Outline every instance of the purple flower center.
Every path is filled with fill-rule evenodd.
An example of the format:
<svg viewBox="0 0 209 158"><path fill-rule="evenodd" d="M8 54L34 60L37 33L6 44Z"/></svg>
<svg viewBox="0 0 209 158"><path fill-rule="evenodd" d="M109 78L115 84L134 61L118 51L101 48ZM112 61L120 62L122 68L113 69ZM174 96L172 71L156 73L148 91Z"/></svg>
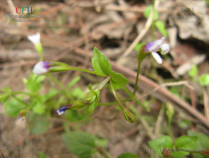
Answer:
<svg viewBox="0 0 209 158"><path fill-rule="evenodd" d="M50 67L50 62L41 62L43 63L43 67L48 70Z"/></svg>

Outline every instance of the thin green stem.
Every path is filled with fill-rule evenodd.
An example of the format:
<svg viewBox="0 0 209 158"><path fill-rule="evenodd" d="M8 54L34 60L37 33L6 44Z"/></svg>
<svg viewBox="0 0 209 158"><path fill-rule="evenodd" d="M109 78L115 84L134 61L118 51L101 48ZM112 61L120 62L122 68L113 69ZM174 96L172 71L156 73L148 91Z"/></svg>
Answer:
<svg viewBox="0 0 209 158"><path fill-rule="evenodd" d="M109 153L108 151L103 148L100 148L102 152L105 156L105 157L109 158L113 158Z"/></svg>
<svg viewBox="0 0 209 158"><path fill-rule="evenodd" d="M69 95L68 91L64 85L58 80L49 73L48 75L52 81L53 81L61 87L65 93L69 100L70 98L72 101L72 97Z"/></svg>
<svg viewBox="0 0 209 158"><path fill-rule="evenodd" d="M101 106L105 106L118 104L118 102L111 102L109 103L100 103L97 105ZM132 100L132 97L128 98L120 101L123 102L124 102Z"/></svg>
<svg viewBox="0 0 209 158"><path fill-rule="evenodd" d="M136 90L137 92L138 83L138 79L139 77L141 64L142 60L140 59L138 59L138 66L137 73L136 80L134 88L133 96L135 96ZM139 51L139 53L140 53L140 52Z"/></svg>
<svg viewBox="0 0 209 158"><path fill-rule="evenodd" d="M112 77L108 76L96 89L101 90L106 84L110 79Z"/></svg>
<svg viewBox="0 0 209 158"><path fill-rule="evenodd" d="M110 86L114 96L123 110L125 109L125 108L120 100L117 95L113 87L111 82L110 81Z"/></svg>
<svg viewBox="0 0 209 158"><path fill-rule="evenodd" d="M106 77L106 75L102 74L100 74L96 72L89 70L81 68L69 66L69 70L74 70L88 73L100 76Z"/></svg>
<svg viewBox="0 0 209 158"><path fill-rule="evenodd" d="M32 97L36 95L33 94L28 92L16 91L11 92L14 94L22 94L30 96L32 96Z"/></svg>
<svg viewBox="0 0 209 158"><path fill-rule="evenodd" d="M142 102L137 99L136 96L135 96L125 87L123 87L123 90L129 95L131 99L135 100L137 103L143 107L148 111L150 111L149 107L145 106Z"/></svg>

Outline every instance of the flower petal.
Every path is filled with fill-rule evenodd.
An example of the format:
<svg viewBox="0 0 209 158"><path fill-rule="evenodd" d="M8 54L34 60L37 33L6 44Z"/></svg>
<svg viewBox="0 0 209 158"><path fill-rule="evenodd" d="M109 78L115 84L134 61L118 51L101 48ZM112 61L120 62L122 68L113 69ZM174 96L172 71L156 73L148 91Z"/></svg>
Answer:
<svg viewBox="0 0 209 158"><path fill-rule="evenodd" d="M40 33L39 32L36 34L32 35L28 35L27 38L35 45L39 43L40 43Z"/></svg>
<svg viewBox="0 0 209 158"><path fill-rule="evenodd" d="M62 107L61 108L57 110L58 115L62 115L62 114L67 112L65 111L69 109L69 105Z"/></svg>
<svg viewBox="0 0 209 158"><path fill-rule="evenodd" d="M163 54L163 55L168 53L170 49L170 45L166 43L162 43L164 44L161 44L160 49L161 47L161 54Z"/></svg>
<svg viewBox="0 0 209 158"><path fill-rule="evenodd" d="M33 73L39 75L43 74L48 72L50 67L50 62L40 62L36 64L33 69Z"/></svg>
<svg viewBox="0 0 209 158"><path fill-rule="evenodd" d="M160 48L161 45L165 38L166 37L162 37L162 38L153 42L150 42L145 45L145 52L157 52Z"/></svg>
<svg viewBox="0 0 209 158"><path fill-rule="evenodd" d="M162 64L162 59L158 53L154 52L152 52L152 56L154 57L157 62L157 63Z"/></svg>

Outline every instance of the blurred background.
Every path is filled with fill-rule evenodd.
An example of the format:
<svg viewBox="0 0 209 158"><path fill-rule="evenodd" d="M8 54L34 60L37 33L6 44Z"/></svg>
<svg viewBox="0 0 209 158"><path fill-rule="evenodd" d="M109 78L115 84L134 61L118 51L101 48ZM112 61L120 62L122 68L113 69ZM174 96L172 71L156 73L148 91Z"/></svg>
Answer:
<svg viewBox="0 0 209 158"><path fill-rule="evenodd" d="M25 120L19 120L19 114L23 102L14 99L10 99L0 105L0 148L6 158L38 158L41 151L49 158L77 158L75 152L69 150L68 138L64 133L71 131L82 131L95 136L100 146L93 158L108 157L108 153L114 158L120 154L126 152L134 153L142 158L159 157L149 147L148 142L163 135L168 135L169 124L167 112L170 106L175 110L171 123L171 136L175 139L182 135L186 135L190 129L209 135L209 101L208 97L209 73L208 51L209 47L209 32L208 1L202 0L157 0L153 1L147 0L53 0L46 1L42 0L0 0L0 90L9 87L14 91L34 92L39 95L32 96L16 95L28 105L34 104L36 108L26 115ZM65 105L72 99L81 99L86 91L89 83L95 86L105 78L89 74L71 71L55 73L50 76L43 76L37 80L33 79L32 71L33 67L39 60L39 56L33 44L26 37L40 31L45 61L60 61L70 65L92 69L91 58L95 46L111 61L112 69L121 73L130 81L127 87L132 93L134 85L137 67L137 54L140 43L154 41L166 36L164 43L170 43L171 49L169 53L162 56L163 60L162 65L156 63L150 54L142 63L137 98L150 108L149 112L133 101L124 103L134 114L136 118L135 123L131 124L126 121L117 105L107 106L98 106L90 117L86 116L84 110L73 111L69 110L66 115L58 116L56 110ZM100 95L100 103L116 102L108 86L103 88ZM117 94L122 99L129 98L121 89ZM154 17L150 19L153 6L155 6ZM24 148L19 149L21 142ZM57 84L57 80L64 85ZM155 89L161 85L162 89ZM44 105L44 109L38 109ZM187 157L194 157L193 154ZM66 87L65 91L62 86Z"/></svg>

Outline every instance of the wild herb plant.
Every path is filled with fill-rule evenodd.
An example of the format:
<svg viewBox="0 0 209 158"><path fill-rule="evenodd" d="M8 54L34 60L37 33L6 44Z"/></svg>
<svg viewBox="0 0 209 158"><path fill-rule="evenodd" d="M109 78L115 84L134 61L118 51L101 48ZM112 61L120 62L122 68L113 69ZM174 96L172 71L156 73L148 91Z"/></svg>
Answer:
<svg viewBox="0 0 209 158"><path fill-rule="evenodd" d="M47 61L43 61L43 51L40 39L40 33L28 37L28 39L32 41L36 49L40 55L40 61L33 67L33 72L28 79L23 79L28 91L29 92L17 91L13 91L8 87L2 90L1 89L0 102L4 103L7 114L13 117L19 116L22 120L26 115L29 122L33 122L32 126L29 125L29 130L33 133L44 133L51 124L44 118L50 118L52 110L56 109L59 116L69 111L70 113L66 114L66 118L72 114L81 119L85 118L91 115L97 107L99 105L112 106L110 105L119 104L125 119L130 123L134 123L135 119L142 119L134 107L130 107L134 113L134 114L126 107L122 103L133 100L144 108L149 112L149 107L145 105L137 99L136 95L141 64L147 55L151 54L158 63L162 64L162 59L158 52L159 52L163 55L169 52L170 48L169 44L163 43L165 37L162 38L153 42L141 44L138 50L138 64L137 75L133 93L132 93L125 87L129 82L129 80L119 73L113 71L110 63L106 57L95 47L93 51L92 66L94 71L87 69L72 66L61 62ZM149 142L149 144L154 151L159 155L166 158L172 157L181 157L190 153L197 154L200 158L202 154L206 158L209 154L208 150L209 142L203 144L202 139L208 139L208 137L202 134L190 131L187 136L181 136L174 141L171 137L171 124L174 113L174 109L171 105L167 105L166 115L167 115L169 124L168 131L169 136L163 136ZM106 157L111 158L111 156L105 149L108 141L97 137L88 133L76 131L66 131L62 136L68 149L74 154L82 158L91 158L93 154L101 155L102 152ZM73 79L69 84L67 88L57 79L50 74L56 72L70 71L68 70L79 71L95 75L104 78L102 82L95 88L92 87L91 82L88 86L88 92L84 93L80 90L78 88L76 93L81 95L77 98L73 97L73 90L71 89L74 84L79 81L80 77ZM109 86L111 91L117 102L105 103L99 103L100 99L100 93L104 86ZM59 90L52 88L44 95L40 93L42 86L42 82L47 78L60 86L62 90ZM124 90L130 97L126 99L122 100L121 101L116 92L120 89ZM137 158L137 155L130 153L123 153L117 157L120 158ZM79 109L81 109L83 113L79 116L74 112ZM194 151L195 147L203 149L200 151ZM40 153L40 158L47 157L42 153ZM43 120L40 122L34 122L35 119ZM83 115L85 111L87 116ZM203 78L207 79L207 75ZM202 81L206 79L199 79ZM64 104L66 106L60 106Z"/></svg>

